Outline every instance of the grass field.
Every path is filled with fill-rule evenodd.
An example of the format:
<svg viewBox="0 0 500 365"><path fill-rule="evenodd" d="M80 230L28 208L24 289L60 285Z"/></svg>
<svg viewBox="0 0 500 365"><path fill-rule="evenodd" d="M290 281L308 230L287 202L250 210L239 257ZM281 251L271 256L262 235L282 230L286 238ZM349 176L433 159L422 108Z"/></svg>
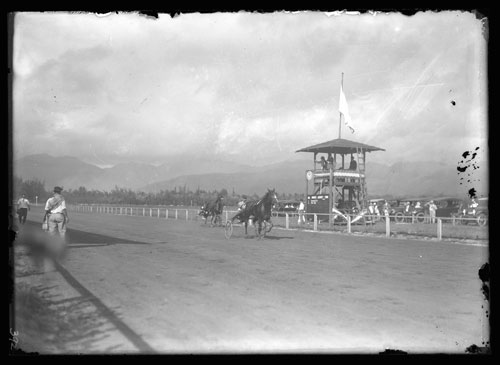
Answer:
<svg viewBox="0 0 500 365"><path fill-rule="evenodd" d="M226 241L222 228L205 226L200 221L171 220L142 217L71 212L68 235L69 247L68 257L56 271L38 275L16 262L16 288L22 291L35 290L43 301L64 314L57 321L72 325L26 325L26 311L20 313L20 344L42 352L117 353L153 352L168 353L275 353L286 352L377 353L390 348L414 353L464 353L468 346L488 341L488 327L483 319L486 306L477 272L481 265L488 260L487 243L415 240L274 229L264 241L244 236L243 227L236 227L232 238ZM20 228L18 242L20 246L40 238L41 211L32 210L27 218L33 221ZM20 254L17 261L29 260L29 256ZM46 320L46 315L27 322ZM58 334L49 333L55 328L60 330Z"/></svg>

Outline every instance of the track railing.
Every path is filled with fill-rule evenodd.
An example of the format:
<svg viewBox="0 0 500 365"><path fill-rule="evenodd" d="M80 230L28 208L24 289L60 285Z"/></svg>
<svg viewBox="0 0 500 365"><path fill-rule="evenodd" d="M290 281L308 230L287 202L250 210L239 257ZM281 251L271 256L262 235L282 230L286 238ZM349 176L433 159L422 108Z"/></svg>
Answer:
<svg viewBox="0 0 500 365"><path fill-rule="evenodd" d="M428 216L424 221L410 220L401 223L392 215L377 215L367 214L363 215L351 214L344 215L332 214L307 213L299 214L294 212L273 212L272 221L275 227L312 231L326 231L350 234L363 234L395 237L403 235L408 236L433 237L439 240L446 238L456 238L488 240L488 227L481 225L477 218L441 217L432 219ZM194 208L166 207L96 205L72 205L67 207L72 212L107 214L130 216L152 217L158 219L167 219L190 221L205 221L199 214L199 209ZM224 211L221 217L223 222L229 221L237 212L235 208Z"/></svg>

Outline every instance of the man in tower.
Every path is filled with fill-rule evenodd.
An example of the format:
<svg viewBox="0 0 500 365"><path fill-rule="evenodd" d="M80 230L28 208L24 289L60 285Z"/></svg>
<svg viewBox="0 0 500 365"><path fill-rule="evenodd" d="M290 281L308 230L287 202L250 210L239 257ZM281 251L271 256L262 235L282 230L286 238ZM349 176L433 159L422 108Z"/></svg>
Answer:
<svg viewBox="0 0 500 365"><path fill-rule="evenodd" d="M354 156L351 156L351 159L349 169L352 170L357 170L357 163L354 158Z"/></svg>

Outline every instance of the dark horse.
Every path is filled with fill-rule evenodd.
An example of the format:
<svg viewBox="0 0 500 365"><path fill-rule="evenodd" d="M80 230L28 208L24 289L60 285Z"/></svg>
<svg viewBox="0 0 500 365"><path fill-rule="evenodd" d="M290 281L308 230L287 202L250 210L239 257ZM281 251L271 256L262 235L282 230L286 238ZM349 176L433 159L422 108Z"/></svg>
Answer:
<svg viewBox="0 0 500 365"><path fill-rule="evenodd" d="M252 200L246 202L245 207L234 216L231 220L232 223L236 219L245 224L245 235L247 235L247 229L249 220L252 219L254 223L257 237L259 239L263 238L266 233L270 232L273 226L271 220L271 212L274 202L278 201L275 189L268 189L265 195L258 201ZM264 231L261 229L264 224Z"/></svg>
<svg viewBox="0 0 500 365"><path fill-rule="evenodd" d="M216 200L212 202L204 203L201 208L199 214L201 216L205 219L205 225L208 217L211 216L211 220L210 222L212 226L217 223L221 224L221 216L224 207L223 198L220 194Z"/></svg>

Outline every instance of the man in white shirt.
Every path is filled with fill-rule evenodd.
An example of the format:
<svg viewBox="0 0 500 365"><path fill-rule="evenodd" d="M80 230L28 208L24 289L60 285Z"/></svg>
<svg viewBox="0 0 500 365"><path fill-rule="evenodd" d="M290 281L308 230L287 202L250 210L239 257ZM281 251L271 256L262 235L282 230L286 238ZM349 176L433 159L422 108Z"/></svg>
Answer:
<svg viewBox="0 0 500 365"><path fill-rule="evenodd" d="M428 205L429 207L430 221L431 223L435 223L436 217L436 213L437 207L432 199L430 202L425 205Z"/></svg>
<svg viewBox="0 0 500 365"><path fill-rule="evenodd" d="M46 203L45 208L45 213L44 220L48 217L48 226L50 235L55 235L57 230L60 236L64 239L66 231L66 226L69 221L69 217L67 213L64 197L61 194L63 188L56 186L53 191L54 191L53 197L49 198Z"/></svg>
<svg viewBox="0 0 500 365"><path fill-rule="evenodd" d="M298 224L305 223L305 206L303 200L300 200L300 202L298 208Z"/></svg>
<svg viewBox="0 0 500 365"><path fill-rule="evenodd" d="M21 198L17 201L17 212L20 225L21 224L25 224L27 216L27 213L30 209L30 204L28 198L27 200L24 193Z"/></svg>
<svg viewBox="0 0 500 365"><path fill-rule="evenodd" d="M479 204L476 202L475 198L472 198L471 201L470 208L474 209L473 210L473 215L477 214L476 213L476 208L477 208Z"/></svg>
<svg viewBox="0 0 500 365"><path fill-rule="evenodd" d="M373 215L375 213L374 208L375 204L373 201L370 205L369 203L368 209L371 215Z"/></svg>

